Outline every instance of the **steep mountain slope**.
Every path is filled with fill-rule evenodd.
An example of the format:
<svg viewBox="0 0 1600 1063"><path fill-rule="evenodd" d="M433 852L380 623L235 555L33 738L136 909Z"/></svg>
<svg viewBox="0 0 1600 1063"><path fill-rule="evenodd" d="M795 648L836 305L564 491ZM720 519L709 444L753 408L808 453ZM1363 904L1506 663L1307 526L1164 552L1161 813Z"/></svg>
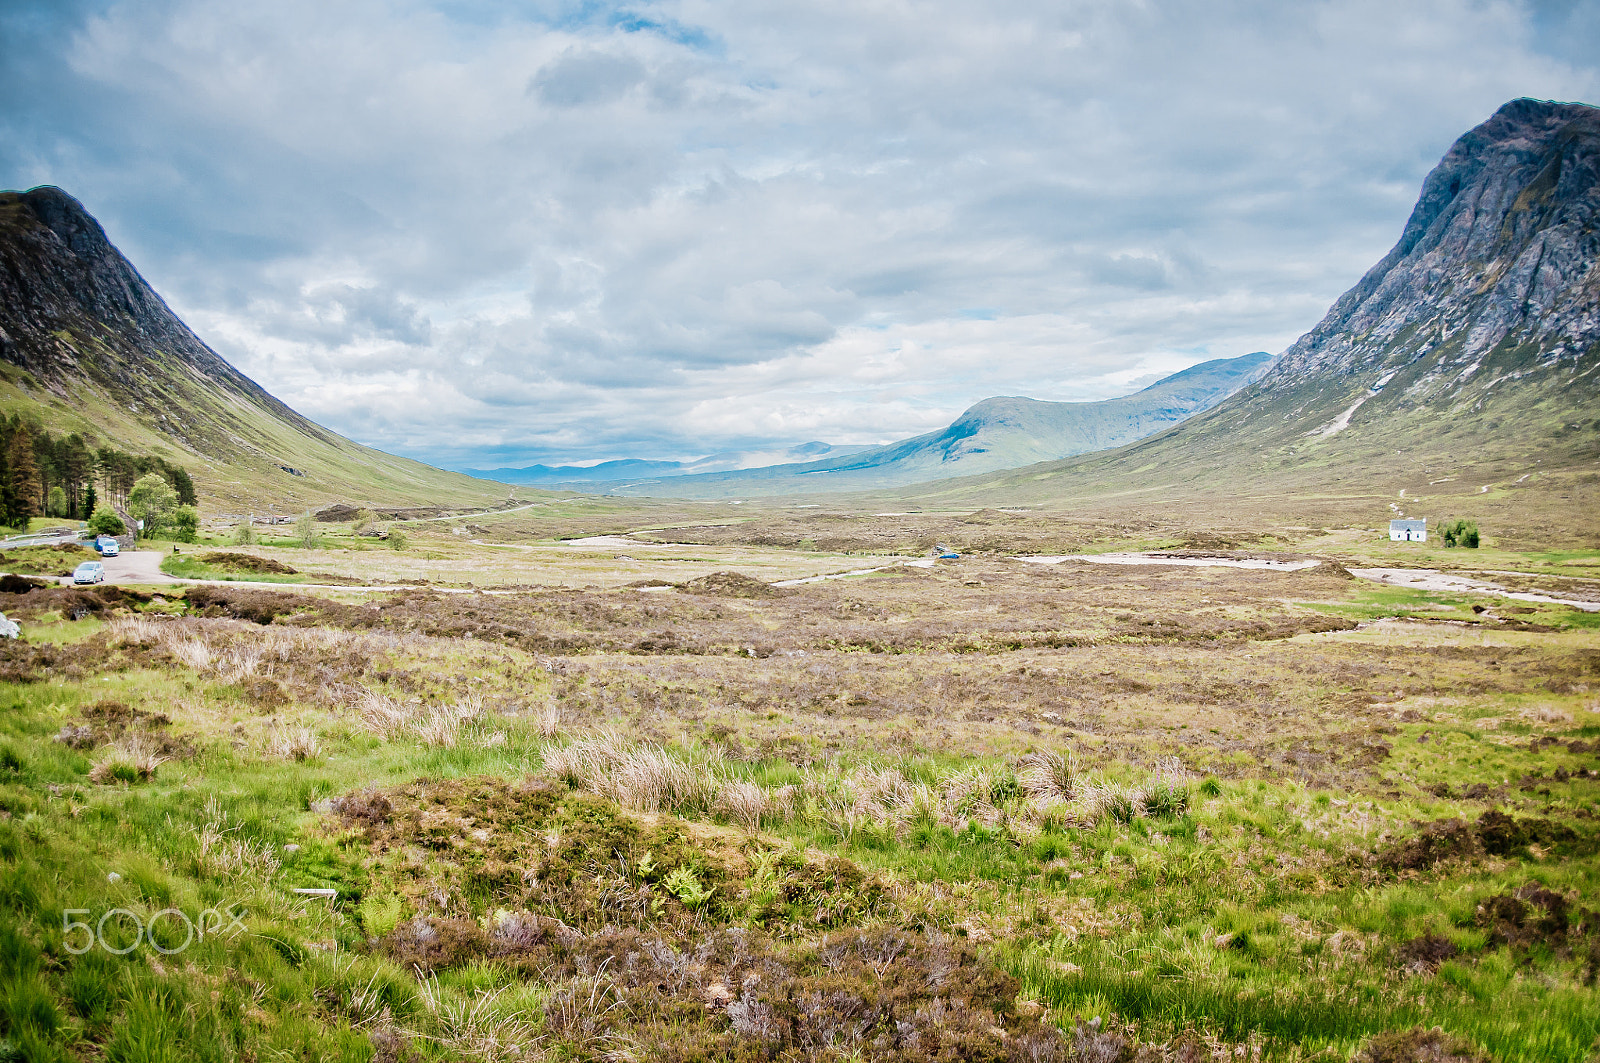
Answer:
<svg viewBox="0 0 1600 1063"><path fill-rule="evenodd" d="M48 185L25 192L0 192L0 411L24 413L56 432L79 431L125 449L156 454L190 469L206 509L252 504L289 508L336 499L385 503L483 503L505 497L505 488L363 447L308 420L266 392L200 341L154 292L76 199Z"/></svg>
<svg viewBox="0 0 1600 1063"><path fill-rule="evenodd" d="M1461 493L1505 502L1505 491L1548 483L1555 491L1593 495L1600 445L1600 111L1593 106L1516 99L1458 140L1424 182L1420 198L1396 247L1334 305L1322 322L1288 349L1260 380L1198 418L1121 450L905 493L927 499L1069 501L1096 497L1268 492L1373 495Z"/></svg>
<svg viewBox="0 0 1600 1063"><path fill-rule="evenodd" d="M1049 402L1020 397L995 397L976 403L945 429L896 442L818 461L723 473L614 483L606 486L615 494L710 498L746 495L772 495L869 490L1011 468L1112 447L1146 436L1213 406L1260 374L1272 357L1257 352L1231 359L1212 360L1172 375L1132 395L1095 402Z"/></svg>

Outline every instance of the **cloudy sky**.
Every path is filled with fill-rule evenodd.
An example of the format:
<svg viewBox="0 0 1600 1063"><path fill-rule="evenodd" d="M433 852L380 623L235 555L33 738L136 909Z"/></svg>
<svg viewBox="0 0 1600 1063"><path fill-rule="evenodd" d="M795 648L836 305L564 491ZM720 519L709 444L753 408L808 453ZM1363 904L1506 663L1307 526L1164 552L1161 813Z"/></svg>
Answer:
<svg viewBox="0 0 1600 1063"><path fill-rule="evenodd" d="M776 442L881 442L942 426L973 401L998 393L1077 401L1119 395L1200 360L1287 347L1395 241L1424 176L1455 138L1516 95L1600 102L1600 0L1307 0L879 1L364 0L12 0L0 6L0 186L59 185L78 196L175 310L213 347L300 411L362 442L456 468L619 457L685 457Z"/></svg>

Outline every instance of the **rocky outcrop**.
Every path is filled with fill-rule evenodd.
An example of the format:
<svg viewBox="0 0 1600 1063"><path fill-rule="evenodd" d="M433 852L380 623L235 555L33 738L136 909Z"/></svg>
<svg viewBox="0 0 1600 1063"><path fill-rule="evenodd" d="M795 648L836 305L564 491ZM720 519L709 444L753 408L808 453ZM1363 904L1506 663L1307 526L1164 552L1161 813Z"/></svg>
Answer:
<svg viewBox="0 0 1600 1063"><path fill-rule="evenodd" d="M1384 374L1429 359L1429 374L1409 382L1413 395L1425 397L1470 381L1494 352L1518 352L1498 368L1510 374L1542 363L1593 361L1600 329L1600 108L1520 99L1506 104L1490 119L1460 138L1428 177L1398 245L1334 305L1321 323L1286 351L1261 386L1300 382L1319 373L1361 373L1369 386L1382 386Z"/></svg>

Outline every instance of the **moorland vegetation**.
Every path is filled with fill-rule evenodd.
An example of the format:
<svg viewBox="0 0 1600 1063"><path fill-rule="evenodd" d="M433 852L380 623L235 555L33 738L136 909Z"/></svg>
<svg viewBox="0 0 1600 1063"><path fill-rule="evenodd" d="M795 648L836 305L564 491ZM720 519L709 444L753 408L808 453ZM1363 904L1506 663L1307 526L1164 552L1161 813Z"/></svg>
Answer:
<svg viewBox="0 0 1600 1063"><path fill-rule="evenodd" d="M1043 518L970 525L942 519L990 538L990 549L935 565L905 554L830 561L875 572L789 585L712 566L761 557L770 574L830 556L752 542L649 546L562 547L556 539L476 545L445 523L411 525L410 551L330 531L321 547L211 547L213 565L271 570L286 558L354 574L376 556L436 567L444 583L379 594L237 584L0 592L27 637L1 646L0 1035L21 1059L245 1059L1096 1060L1152 1059L1588 1060L1597 1049L1600 958L1594 854L1600 835L1600 632L1593 614L1557 604L1386 587L1348 576L1393 549L1379 534L1277 531L1268 544L1214 527L1187 535L1219 552L1322 559L1301 571L1026 562ZM657 567L661 579L519 588L530 568L484 584L489 558L510 555L587 580L597 565ZM1594 551L1509 558L1492 537L1481 550L1497 564L1582 584L1600 570ZM1058 520L1052 542L1200 550ZM477 557L478 589L448 585L461 556ZM931 518L904 518L901 536L916 538ZM471 536L529 519L509 513Z"/></svg>

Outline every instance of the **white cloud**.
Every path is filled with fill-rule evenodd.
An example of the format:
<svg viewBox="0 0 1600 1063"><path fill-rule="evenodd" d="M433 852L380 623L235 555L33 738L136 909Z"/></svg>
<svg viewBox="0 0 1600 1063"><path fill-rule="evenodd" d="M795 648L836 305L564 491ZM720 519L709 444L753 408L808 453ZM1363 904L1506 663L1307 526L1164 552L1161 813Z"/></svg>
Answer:
<svg viewBox="0 0 1600 1063"><path fill-rule="evenodd" d="M0 181L59 184L78 195L200 335L294 407L365 442L455 465L666 454L801 441L876 442L936 427L988 394L1104 398L1200 360L1286 346L1394 242L1424 174L1455 137L1515 95L1596 100L1595 20L1586 5L1445 0L1179 5L1092 0L1061 4L662 2L610 7L362 2L135 0L0 18Z"/></svg>

